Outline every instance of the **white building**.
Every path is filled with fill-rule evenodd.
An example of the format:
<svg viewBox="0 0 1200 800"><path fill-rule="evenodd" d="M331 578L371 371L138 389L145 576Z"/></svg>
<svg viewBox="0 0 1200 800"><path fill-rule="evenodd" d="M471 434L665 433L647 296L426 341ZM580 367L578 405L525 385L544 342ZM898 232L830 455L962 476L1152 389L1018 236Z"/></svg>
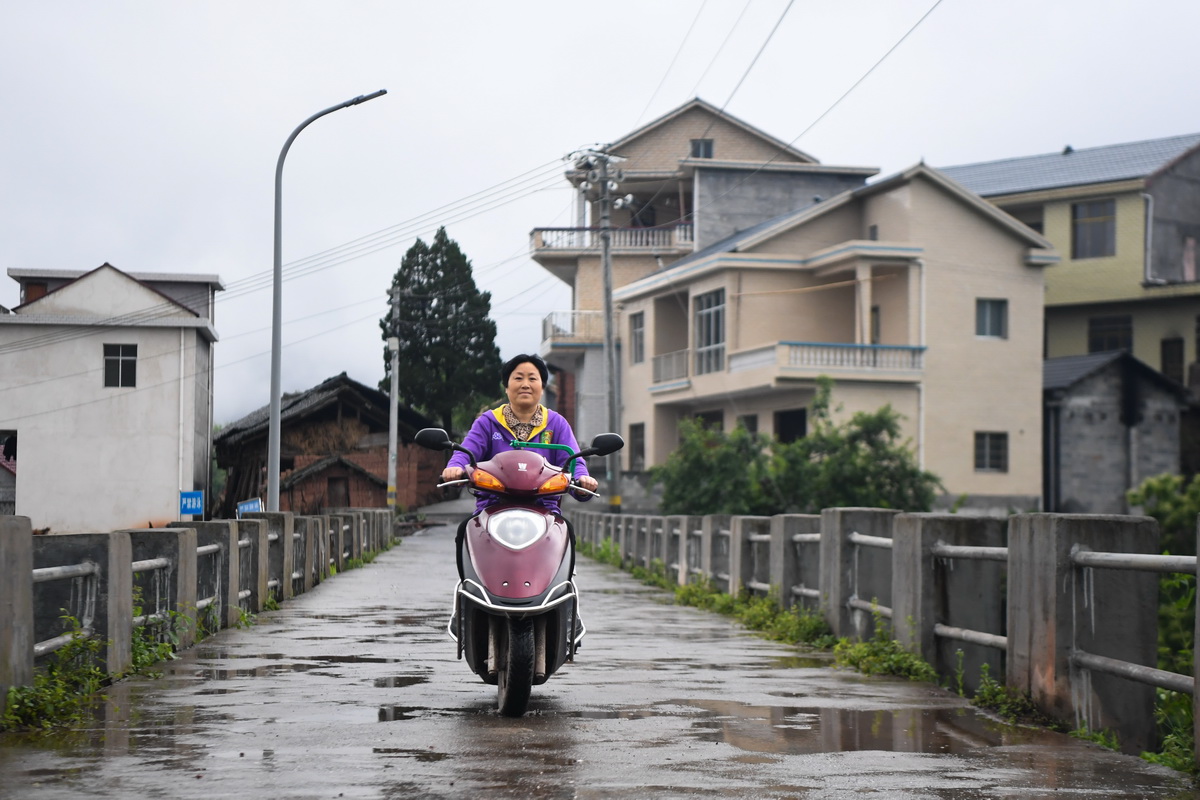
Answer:
<svg viewBox="0 0 1200 800"><path fill-rule="evenodd" d="M180 518L180 491L204 490L207 503L210 471L212 416L212 346L217 337L214 325L214 297L223 287L217 275L126 273L106 263L92 271L9 269L7 274L21 285L21 304L11 311L0 309L0 443L14 435L18 443L15 514L30 517L34 527L60 532L102 531L162 524Z"/></svg>

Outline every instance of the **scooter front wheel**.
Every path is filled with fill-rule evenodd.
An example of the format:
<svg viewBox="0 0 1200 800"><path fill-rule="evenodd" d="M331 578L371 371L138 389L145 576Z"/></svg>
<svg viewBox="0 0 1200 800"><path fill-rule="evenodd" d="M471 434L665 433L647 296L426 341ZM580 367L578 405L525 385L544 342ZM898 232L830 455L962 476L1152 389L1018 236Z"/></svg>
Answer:
<svg viewBox="0 0 1200 800"><path fill-rule="evenodd" d="M535 649L534 623L532 618L521 617L507 619L507 640L503 660L498 676L498 709L503 716L520 717L526 712L534 677Z"/></svg>

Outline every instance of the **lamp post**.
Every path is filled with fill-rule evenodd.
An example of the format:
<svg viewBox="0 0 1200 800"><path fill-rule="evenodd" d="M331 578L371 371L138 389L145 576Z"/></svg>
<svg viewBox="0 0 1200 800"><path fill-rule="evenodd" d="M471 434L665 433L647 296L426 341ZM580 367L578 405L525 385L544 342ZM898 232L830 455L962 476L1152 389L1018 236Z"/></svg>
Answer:
<svg viewBox="0 0 1200 800"><path fill-rule="evenodd" d="M273 512L279 511L281 387L281 301L282 265L281 242L281 204L282 172L285 158L292 143L303 129L317 119L340 109L359 104L386 94L386 90L380 90L371 94L359 96L316 113L295 128L284 144L278 159L275 178L274 217L274 277L273 282L271 392L268 446L268 495L267 510Z"/></svg>

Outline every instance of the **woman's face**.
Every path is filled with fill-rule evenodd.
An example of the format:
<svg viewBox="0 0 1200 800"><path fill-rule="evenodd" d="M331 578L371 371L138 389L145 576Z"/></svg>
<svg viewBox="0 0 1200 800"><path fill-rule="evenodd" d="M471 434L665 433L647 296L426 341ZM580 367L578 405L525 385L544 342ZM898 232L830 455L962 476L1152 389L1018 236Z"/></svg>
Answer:
<svg viewBox="0 0 1200 800"><path fill-rule="evenodd" d="M509 377L506 391L509 402L513 407L524 410L530 410L540 403L543 392L543 386L540 373L536 366L529 362L522 362L512 372Z"/></svg>

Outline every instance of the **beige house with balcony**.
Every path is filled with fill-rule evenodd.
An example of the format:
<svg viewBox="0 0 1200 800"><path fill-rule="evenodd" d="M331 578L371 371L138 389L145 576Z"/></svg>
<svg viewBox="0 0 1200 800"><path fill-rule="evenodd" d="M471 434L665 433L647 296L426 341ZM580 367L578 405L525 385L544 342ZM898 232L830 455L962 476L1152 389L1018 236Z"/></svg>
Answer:
<svg viewBox="0 0 1200 800"><path fill-rule="evenodd" d="M679 419L697 416L728 431L738 425L788 441L806 434L818 376L835 379L833 401L842 416L891 404L903 417L904 430L922 466L940 475L950 496L973 495L973 508L1037 509L1041 492L1041 447L1043 267L1058 260L1051 244L1038 233L923 164L867 186L874 169L827 166L697 100L611 145L606 151L622 156L619 193L633 200L613 215L612 268L619 359L620 431L626 438L622 468L636 472L664 461L677 444ZM576 379L577 433L583 439L602 429L604 418L602 280L597 228L534 230L533 257L574 289L574 308L546 318L542 349L549 362ZM594 189L583 188L580 195L595 215ZM575 185L591 184L586 175L567 172ZM645 205L654 213L636 218Z"/></svg>
<svg viewBox="0 0 1200 800"><path fill-rule="evenodd" d="M900 174L763 223L615 291L622 319L622 394L628 465L661 463L676 445L680 418L699 417L730 431L736 424L786 440L805 435L818 375L829 375L835 382L833 399L843 416L889 404L903 415L903 425L921 464L941 477L949 494L979 497L973 505L1038 509L1041 490L1041 363L1044 266L1057 258L1046 239L922 164Z"/></svg>

